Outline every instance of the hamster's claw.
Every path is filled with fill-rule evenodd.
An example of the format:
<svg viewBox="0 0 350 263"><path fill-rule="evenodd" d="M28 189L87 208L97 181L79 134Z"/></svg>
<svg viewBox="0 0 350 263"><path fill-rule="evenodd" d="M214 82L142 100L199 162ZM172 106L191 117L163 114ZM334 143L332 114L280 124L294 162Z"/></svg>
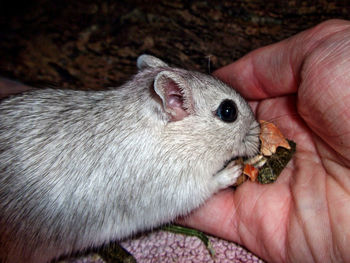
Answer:
<svg viewBox="0 0 350 263"><path fill-rule="evenodd" d="M217 173L214 177L218 185L218 189L223 189L233 185L237 180L237 179L242 173L242 166L241 164L237 164L236 161L231 161L225 168Z"/></svg>

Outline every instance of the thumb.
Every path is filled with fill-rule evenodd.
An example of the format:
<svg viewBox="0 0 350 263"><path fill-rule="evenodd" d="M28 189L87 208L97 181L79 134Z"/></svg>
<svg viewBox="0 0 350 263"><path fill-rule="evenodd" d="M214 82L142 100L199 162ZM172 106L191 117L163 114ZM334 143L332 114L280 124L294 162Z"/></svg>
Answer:
<svg viewBox="0 0 350 263"><path fill-rule="evenodd" d="M300 72L305 59L309 53L331 35L336 33L342 30L348 26L350 22L343 20L329 20L319 25L280 42L258 49L248 54L237 61L222 68L214 72L214 75L237 90L244 97L249 100L256 100L291 94L297 91L300 80Z"/></svg>
<svg viewBox="0 0 350 263"><path fill-rule="evenodd" d="M285 235L287 224L287 218L290 196L289 197L288 184L282 183L276 183L273 185L261 185L250 182L246 182L234 191L231 189L222 190L209 199L205 205L194 211L187 217L179 219L177 223L192 227L213 235L242 245L255 254L268 261L285 262L284 254ZM269 250L275 250L273 257Z"/></svg>

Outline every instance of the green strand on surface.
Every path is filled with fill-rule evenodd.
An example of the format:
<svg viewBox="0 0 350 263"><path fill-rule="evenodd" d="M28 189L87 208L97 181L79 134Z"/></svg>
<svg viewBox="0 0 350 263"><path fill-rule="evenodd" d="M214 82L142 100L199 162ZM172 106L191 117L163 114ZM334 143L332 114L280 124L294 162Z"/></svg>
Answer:
<svg viewBox="0 0 350 263"><path fill-rule="evenodd" d="M186 227L170 224L172 225L167 225L162 227L161 229L167 231L178 234L181 234L189 236L193 236L198 238L203 242L211 256L213 259L215 256L215 251L208 237L202 232L201 231Z"/></svg>

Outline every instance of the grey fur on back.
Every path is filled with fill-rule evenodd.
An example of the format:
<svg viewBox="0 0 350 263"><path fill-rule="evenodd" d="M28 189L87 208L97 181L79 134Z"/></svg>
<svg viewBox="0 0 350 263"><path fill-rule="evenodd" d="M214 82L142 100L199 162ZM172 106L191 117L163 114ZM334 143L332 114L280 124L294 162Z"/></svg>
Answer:
<svg viewBox="0 0 350 263"><path fill-rule="evenodd" d="M1 101L0 106L0 262L46 262L61 255L124 238L140 231L149 229L170 221L195 209L218 190L227 186L227 174L219 180L215 174L222 169L225 163L234 156L254 154L257 149L259 128L248 105L236 92L214 78L198 73L171 68L158 59L146 56L138 60L140 71L131 81L118 88L101 91L82 91L47 89L30 91ZM153 88L157 76L163 72L167 76L180 76L175 81L187 87L183 99L189 106L184 107L189 116L173 122L164 108L166 104ZM240 116L232 129L213 115L218 103L228 96L238 104Z"/></svg>

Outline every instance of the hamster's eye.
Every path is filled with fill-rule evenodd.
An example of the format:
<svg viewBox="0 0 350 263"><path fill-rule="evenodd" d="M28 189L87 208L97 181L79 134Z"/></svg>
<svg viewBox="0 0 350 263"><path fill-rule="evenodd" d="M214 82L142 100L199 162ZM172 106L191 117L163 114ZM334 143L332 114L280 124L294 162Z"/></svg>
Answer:
<svg viewBox="0 0 350 263"><path fill-rule="evenodd" d="M235 103L231 100L224 100L219 106L216 112L216 114L222 121L227 122L233 122L237 119L238 113L237 107Z"/></svg>

